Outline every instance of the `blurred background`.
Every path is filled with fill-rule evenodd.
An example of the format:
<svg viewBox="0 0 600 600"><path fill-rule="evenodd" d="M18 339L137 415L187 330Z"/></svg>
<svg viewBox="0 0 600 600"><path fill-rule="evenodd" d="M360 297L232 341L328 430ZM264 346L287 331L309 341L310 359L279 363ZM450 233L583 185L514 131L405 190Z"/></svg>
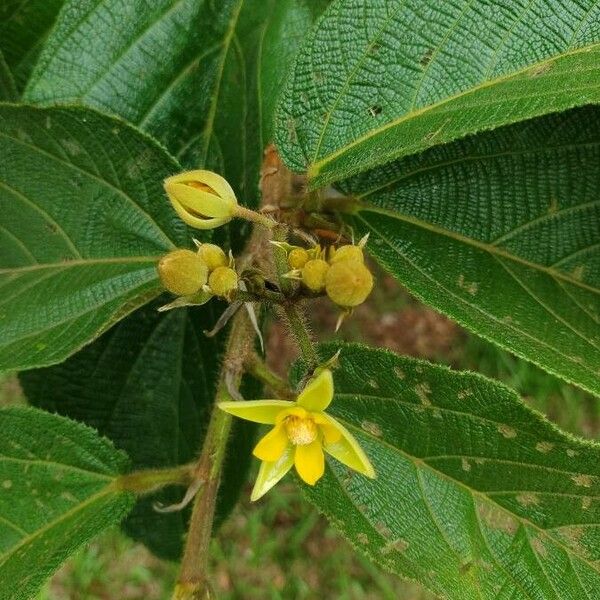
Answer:
<svg viewBox="0 0 600 600"><path fill-rule="evenodd" d="M239 504L213 540L212 549L213 582L218 597L227 600L300 600L322 598L341 600L433 600L433 595L378 568L356 552L302 497L297 488L285 480L259 502L251 504L248 499L254 476L254 471ZM390 278L375 270L378 282L369 300L343 325L339 336L348 341L359 341L409 355L443 363L457 369L476 371L503 382L517 390L528 404L568 431L589 438L598 439L600 428L600 400L547 374L538 368L467 333L453 322L419 303ZM37 600L169 600L178 565L155 559L144 547L129 540L114 528L78 552L48 583ZM278 323L269 328L267 345L272 367L282 374L296 355L292 340ZM310 312L316 339L330 339L337 317L329 302L323 302ZM16 376L0 374L0 405L25 403Z"/></svg>

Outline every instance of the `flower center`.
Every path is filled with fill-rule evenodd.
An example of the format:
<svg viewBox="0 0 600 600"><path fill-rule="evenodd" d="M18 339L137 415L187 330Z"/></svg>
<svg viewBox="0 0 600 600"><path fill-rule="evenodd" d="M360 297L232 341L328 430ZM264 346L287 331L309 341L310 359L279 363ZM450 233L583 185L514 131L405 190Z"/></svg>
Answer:
<svg viewBox="0 0 600 600"><path fill-rule="evenodd" d="M318 430L316 425L312 419L303 418L291 415L285 419L285 426L286 432L290 441L293 445L307 445L313 442L317 438Z"/></svg>

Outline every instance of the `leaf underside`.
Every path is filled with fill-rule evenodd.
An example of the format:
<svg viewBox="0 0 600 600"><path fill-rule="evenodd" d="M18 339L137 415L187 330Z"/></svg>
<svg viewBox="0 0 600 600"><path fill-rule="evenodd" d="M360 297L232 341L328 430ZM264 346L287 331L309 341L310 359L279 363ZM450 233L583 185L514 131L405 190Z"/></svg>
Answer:
<svg viewBox="0 0 600 600"><path fill-rule="evenodd" d="M185 229L166 200L161 179L177 170L177 164L155 143L122 122L87 109L73 108L36 109L27 106L0 106L0 222L0 329L0 369L22 369L59 362L99 334L120 318L158 294L160 290L155 265L162 254L186 239Z"/></svg>
<svg viewBox="0 0 600 600"><path fill-rule="evenodd" d="M417 296L487 339L600 396L600 202L596 193L600 186L600 108L586 107L518 124L430 150L418 156L400 160L344 182L341 187L360 201L360 211L349 219L358 237L370 231L368 251Z"/></svg>
<svg viewBox="0 0 600 600"><path fill-rule="evenodd" d="M492 2L485 0L460 0L449 3L424 3L420 0L336 0L327 11L300 53L278 112L277 139L283 158L295 171L308 171L312 187L322 186L376 166L473 133L549 113L600 101L600 5L597 1L547 0Z"/></svg>
<svg viewBox="0 0 600 600"><path fill-rule="evenodd" d="M353 433L373 463L378 477L372 481L328 459L325 478L314 487L302 486L309 500L317 505L359 550L392 572L417 580L443 598L461 600L514 598L591 600L600 594L600 476L598 444L578 440L562 432L523 404L514 391L476 374L453 372L446 368L358 345L341 345L340 367L335 372L335 397L329 411ZM321 349L321 357L329 357L340 346L328 345Z"/></svg>
<svg viewBox="0 0 600 600"><path fill-rule="evenodd" d="M133 506L133 495L118 490L114 485L115 478L128 467L127 457L90 429L61 417L33 409L12 408L0 410L0 600L27 600L35 595L45 580L69 555L99 532L120 521Z"/></svg>

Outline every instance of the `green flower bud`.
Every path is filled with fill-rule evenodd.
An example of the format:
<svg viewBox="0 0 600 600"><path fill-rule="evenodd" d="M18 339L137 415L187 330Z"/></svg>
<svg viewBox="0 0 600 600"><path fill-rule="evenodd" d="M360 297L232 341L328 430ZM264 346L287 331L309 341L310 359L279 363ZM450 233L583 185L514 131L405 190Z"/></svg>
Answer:
<svg viewBox="0 0 600 600"><path fill-rule="evenodd" d="M214 295L227 298L234 290L238 289L238 276L235 270L229 267L223 266L218 266L210 275L208 281L208 286Z"/></svg>
<svg viewBox="0 0 600 600"><path fill-rule="evenodd" d="M165 190L174 208L182 220L191 226L200 229L211 229L222 225L230 221L236 214L238 206L234 192L228 182L221 176L210 171L200 170L192 170L167 178L164 183Z"/></svg>
<svg viewBox="0 0 600 600"><path fill-rule="evenodd" d="M207 281L208 273L208 268L204 261L195 252L185 249L179 249L168 253L160 259L157 267L160 279L164 287L169 291L179 296L189 296L198 292Z"/></svg>
<svg viewBox="0 0 600 600"><path fill-rule="evenodd" d="M360 263L364 263L364 257L362 249L358 246L354 245L345 245L333 250L329 261L331 265L344 261L356 261Z"/></svg>
<svg viewBox="0 0 600 600"><path fill-rule="evenodd" d="M291 269L300 269L305 266L308 261L310 257L308 251L303 248L298 247L291 250L288 255L288 263Z"/></svg>
<svg viewBox="0 0 600 600"><path fill-rule="evenodd" d="M307 262L302 269L301 276L303 284L310 290L314 292L321 292L325 287L325 279L330 267L328 263L321 259L312 259Z"/></svg>
<svg viewBox="0 0 600 600"><path fill-rule="evenodd" d="M373 279L372 275L366 266L360 262L347 260L338 262L332 265L328 271L326 277L326 292L330 299L336 304L345 308L351 308L363 303L373 288Z"/></svg>
<svg viewBox="0 0 600 600"><path fill-rule="evenodd" d="M218 267L227 266L229 261L223 250L217 245L208 243L204 243L199 246L198 255L204 260L210 272L214 270Z"/></svg>

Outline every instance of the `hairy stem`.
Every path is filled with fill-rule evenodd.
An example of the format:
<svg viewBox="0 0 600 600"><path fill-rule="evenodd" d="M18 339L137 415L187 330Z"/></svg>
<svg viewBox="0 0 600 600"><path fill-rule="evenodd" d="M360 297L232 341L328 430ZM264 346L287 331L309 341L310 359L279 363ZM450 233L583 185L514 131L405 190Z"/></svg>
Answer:
<svg viewBox="0 0 600 600"><path fill-rule="evenodd" d="M188 464L172 468L160 469L153 469L137 471L121 476L116 480L115 485L119 490L130 491L139 494L149 493L166 486L171 485L187 485L192 481L193 477L194 464Z"/></svg>
<svg viewBox="0 0 600 600"><path fill-rule="evenodd" d="M276 227L277 223L271 218L260 213L247 208L243 206L238 206L236 209L236 216L246 220L260 225L268 229L272 229Z"/></svg>
<svg viewBox="0 0 600 600"><path fill-rule="evenodd" d="M278 397L284 399L291 399L295 397L294 393L290 388L286 380L280 377L270 369L264 361L258 355L254 354L245 363L246 371L260 381L266 386Z"/></svg>
<svg viewBox="0 0 600 600"><path fill-rule="evenodd" d="M290 330L297 343L303 357L309 368L315 368L318 364L318 357L312 341L311 336L305 322L305 318L299 306L288 303L283 306L283 310L287 319Z"/></svg>
<svg viewBox="0 0 600 600"><path fill-rule="evenodd" d="M173 600L193 600L209 598L211 593L208 578L208 565L209 551L216 501L232 417L214 406L199 460L195 467L194 478L201 481L202 485L195 499L178 580L173 596ZM241 310L233 320L226 351L215 402L234 400L228 390L239 387L243 371L243 366L253 349L254 331L245 312Z"/></svg>

